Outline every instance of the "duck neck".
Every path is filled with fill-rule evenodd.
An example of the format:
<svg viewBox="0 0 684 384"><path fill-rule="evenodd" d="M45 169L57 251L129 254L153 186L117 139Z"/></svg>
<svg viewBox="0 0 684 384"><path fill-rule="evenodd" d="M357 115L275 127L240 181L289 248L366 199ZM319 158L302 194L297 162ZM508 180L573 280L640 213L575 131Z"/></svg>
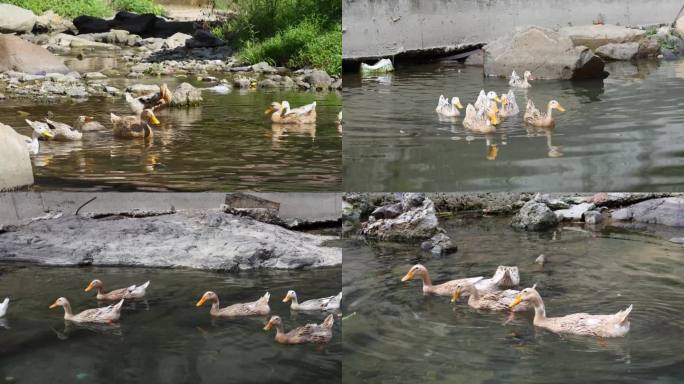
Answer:
<svg viewBox="0 0 684 384"><path fill-rule="evenodd" d="M69 302L66 302L63 306L64 311L65 313L64 318L65 320L69 320L73 315L71 307Z"/></svg>
<svg viewBox="0 0 684 384"><path fill-rule="evenodd" d="M469 303L475 303L479 301L480 299L480 294L478 290L474 285L470 284L467 289L470 294L469 301Z"/></svg>
<svg viewBox="0 0 684 384"><path fill-rule="evenodd" d="M551 103L549 103L547 107L547 111L546 114L549 119L552 118L552 113L553 109L551 105Z"/></svg>
<svg viewBox="0 0 684 384"><path fill-rule="evenodd" d="M219 313L219 309L220 305L219 300L220 299L216 298L212 301L210 312L211 315L215 315Z"/></svg>
<svg viewBox="0 0 684 384"><path fill-rule="evenodd" d="M282 341L283 343L286 339L286 336L283 325L281 324L277 324L276 326L275 324L276 332L275 339L278 341Z"/></svg>
<svg viewBox="0 0 684 384"><path fill-rule="evenodd" d="M534 302L534 308L535 312L534 321L533 319L534 324L537 324L546 320L546 316L544 303L543 302L541 298Z"/></svg>
<svg viewBox="0 0 684 384"><path fill-rule="evenodd" d="M422 280L424 290L433 288L432 287L432 282L429 274L427 270L426 270L420 275Z"/></svg>
<svg viewBox="0 0 684 384"><path fill-rule="evenodd" d="M298 300L296 295L294 295L290 297L291 301L291 306L295 307L298 306Z"/></svg>

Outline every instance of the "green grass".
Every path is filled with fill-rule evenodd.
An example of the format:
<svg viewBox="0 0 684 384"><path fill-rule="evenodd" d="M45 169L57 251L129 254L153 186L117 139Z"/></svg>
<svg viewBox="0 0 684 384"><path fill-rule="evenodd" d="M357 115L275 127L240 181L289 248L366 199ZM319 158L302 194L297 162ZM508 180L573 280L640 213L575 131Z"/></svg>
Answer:
<svg viewBox="0 0 684 384"><path fill-rule="evenodd" d="M290 67L316 67L336 75L341 73L341 13L341 0L234 0L230 7L238 14L223 25L212 30L214 34L226 40L239 50L239 55L242 60L250 64L265 61L273 65L282 65Z"/></svg>
<svg viewBox="0 0 684 384"><path fill-rule="evenodd" d="M98 17L107 17L112 15L115 11L124 10L139 13L148 13L163 14L164 10L162 6L154 4L153 0L113 0L110 6L106 0L3 0L3 2L12 4L24 8L28 9L39 15L48 10L51 10L64 17L71 19L84 15Z"/></svg>

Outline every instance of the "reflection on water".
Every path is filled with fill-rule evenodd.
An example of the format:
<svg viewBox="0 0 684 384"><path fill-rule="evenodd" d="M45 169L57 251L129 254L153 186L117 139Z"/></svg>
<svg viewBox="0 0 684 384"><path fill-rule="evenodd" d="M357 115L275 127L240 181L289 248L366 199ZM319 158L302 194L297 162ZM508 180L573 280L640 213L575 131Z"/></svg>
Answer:
<svg viewBox="0 0 684 384"><path fill-rule="evenodd" d="M162 124L155 127L153 141L117 139L109 131L84 133L82 142L42 142L40 153L33 158L36 189L141 190L179 190L184 191L239 190L300 191L339 190L341 183L341 136L334 121L342 105L339 94L289 91L274 91L234 90L226 95L204 90L202 106L197 108L165 109L157 115ZM122 98L91 98L84 102L64 102L49 104L26 101L5 101L0 108L1 121L12 126L22 134L30 135L30 129L23 119L42 119L50 110L54 115L54 120L72 124L78 115L92 115L107 127L111 127L109 114L128 115L130 111ZM289 100L294 107L314 101L318 102L318 124L306 128L273 126L263 111L274 100ZM143 79L145 83L166 82L173 88L181 79L163 78ZM115 79L111 84L122 89L139 80ZM206 83L195 83L196 87L208 87Z"/></svg>
<svg viewBox="0 0 684 384"><path fill-rule="evenodd" d="M508 224L508 218L454 220L445 223L447 231L458 243L459 253L443 258L421 256L417 245L349 243L344 251L343 280L345 298L344 313L357 313L344 321L344 352L343 383L416 383L533 383L644 382L677 383L684 381L684 346L681 342L684 331L684 263L680 246L654 237L613 229L592 232L576 228L565 228L549 233L515 232ZM403 283L399 280L417 261L427 266L435 283L463 276L490 276L498 265L516 265L520 267L521 284L528 286L537 283L549 316L580 312L613 313L633 304L630 333L625 338L609 339L604 343L590 337L560 336L532 326L532 314L517 315L507 325L508 313L474 311L464 302L452 306L447 297L423 297L419 280ZM542 253L547 261L543 268L533 262Z"/></svg>
<svg viewBox="0 0 684 384"><path fill-rule="evenodd" d="M320 297L336 294L340 288L340 268L322 269L311 271L266 271L251 273L227 274L188 270L129 268L52 268L0 265L0 296L12 298L8 314L0 323L0 380L21 383L127 382L168 383L278 383L298 382L305 383L336 382L341 373L341 327L337 318L331 343L323 346L309 345L287 346L274 342L274 332L262 331L266 318L249 318L230 320L213 320L209 314L209 307L196 308L194 304L207 289L218 292L222 305L255 300L268 289L272 295L270 302L272 313L281 316L287 329L310 322L320 323L326 314L290 313L289 306L281 301L289 289L294 289L304 297ZM98 276L112 289L151 279L146 301L125 303L120 323L113 325L82 325L63 322L62 308L50 310L47 306L59 296L68 297L75 311L96 307L97 303L93 292L82 292L89 280Z"/></svg>
<svg viewBox="0 0 684 384"><path fill-rule="evenodd" d="M356 74L344 75L344 96L346 131L344 142L345 185L347 190L381 191L394 190L442 191L447 190L478 190L499 191L544 189L553 184L553 190L681 190L684 183L684 155L680 147L684 139L681 88L684 84L684 62L647 62L634 64L622 62L608 63L607 70L612 74L605 80L577 81L536 81L530 90L515 89L521 113L502 122L495 135L484 135L465 130L461 118L442 119L434 111L439 95L459 96L463 104L474 102L480 89L508 92L507 79L483 78L482 69L446 63L401 67L392 75L364 78ZM553 112L558 125L552 130L527 127L521 119L528 97L541 109L552 99L557 99L568 110L564 113ZM492 153L492 145L496 145L496 155Z"/></svg>

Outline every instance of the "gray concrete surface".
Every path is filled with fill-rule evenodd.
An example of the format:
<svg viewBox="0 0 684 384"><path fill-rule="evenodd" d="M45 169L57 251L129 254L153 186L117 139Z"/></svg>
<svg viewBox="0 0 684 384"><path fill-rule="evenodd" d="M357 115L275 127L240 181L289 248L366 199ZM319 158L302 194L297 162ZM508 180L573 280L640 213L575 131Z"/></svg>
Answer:
<svg viewBox="0 0 684 384"><path fill-rule="evenodd" d="M602 14L606 23L630 26L673 22L682 5L682 0L505 0L343 0L343 59L356 60L360 58L390 56L403 52L484 43L509 33L518 26L537 25L549 28L556 28L574 25L590 24Z"/></svg>
<svg viewBox="0 0 684 384"><path fill-rule="evenodd" d="M177 211L192 210L203 210L220 207L224 202L226 193L163 193L77 192L0 192L0 225L13 225L25 223L36 217L44 216L48 212L55 213L60 211L72 215L79 207L95 196L97 198L81 209L80 214L85 215L89 214L125 212L137 209L152 212L164 212L173 209ZM281 203L279 215L285 221L296 219L314 222L337 221L341 216L341 193L254 193L254 195Z"/></svg>

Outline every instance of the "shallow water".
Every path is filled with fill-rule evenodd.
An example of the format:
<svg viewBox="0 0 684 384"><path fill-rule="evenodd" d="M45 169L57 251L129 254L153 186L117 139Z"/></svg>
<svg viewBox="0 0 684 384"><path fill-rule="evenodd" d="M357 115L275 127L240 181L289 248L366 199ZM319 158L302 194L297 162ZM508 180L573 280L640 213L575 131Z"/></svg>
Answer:
<svg viewBox="0 0 684 384"><path fill-rule="evenodd" d="M652 236L615 229L590 232L569 228L541 234L517 232L509 228L507 218L448 221L446 228L459 247L458 253L442 258L421 256L417 245L350 243L344 251L343 282L345 294L344 311L346 315L357 313L344 321L344 351L343 382L394 383L428 382L479 383L579 383L597 382L644 383L681 383L684 379L684 346L681 342L684 332L684 254L680 246ZM592 337L560 336L532 326L532 314L518 315L506 325L507 314L499 312L479 312L470 308L463 301L453 306L446 297L423 297L419 280L403 283L399 280L418 261L428 268L435 283L466 276L490 276L498 265L517 265L520 269L522 286L537 283L549 316L580 312L613 313L633 304L630 331L625 338L608 339L605 344ZM546 254L547 262L543 269L533 263L538 254Z"/></svg>
<svg viewBox="0 0 684 384"><path fill-rule="evenodd" d="M195 304L206 290L216 290L223 307L234 302L254 301L268 289L271 294L270 304L272 313L282 316L286 330L306 323L321 322L325 314L295 314L281 301L288 289L295 289L301 299L335 295L340 289L340 268L305 271L266 271L251 273L227 274L190 270L115 268L54 268L30 267L0 264L0 297L10 296L12 300L7 317L0 320L0 381L18 383L68 383L83 382L98 383L111 382L115 377L118 382L209 383L239 382L243 383L286 382L318 383L324 380L335 382L341 371L341 327L337 317L331 342L325 346L309 345L283 346L274 341L275 331L262 331L266 317L214 321L209 314L209 305L196 309ZM125 304L119 326L105 326L93 329L65 325L62 308L49 310L48 306L59 296L68 297L75 311L96 307L97 303L92 292L82 292L89 280L96 277L102 279L107 287L115 288L151 280L146 301Z"/></svg>
<svg viewBox="0 0 684 384"><path fill-rule="evenodd" d="M684 61L651 63L609 63L605 69L612 74L604 81L535 81L532 89L515 91L521 114L504 121L492 136L466 132L460 119L442 122L434 111L439 94L460 97L462 104L473 103L481 89L508 92L506 79L483 78L482 69L449 62L401 67L393 74L381 77L361 78L357 73L344 76L345 135L344 140L345 186L347 190L372 191L408 190L433 191L455 190L468 191L516 191L541 189L559 191L593 190L667 191L684 190L683 112ZM555 130L527 128L521 121L528 96L541 109L554 97L567 109L566 113L554 113L557 123ZM488 160L489 145L496 145L498 152L496 160Z"/></svg>
<svg viewBox="0 0 684 384"><path fill-rule="evenodd" d="M109 130L101 132L85 132L82 142L42 142L40 153L33 158L36 190L153 190L196 191L225 190L314 191L339 190L342 181L341 159L342 141L335 122L341 103L340 94L290 91L244 91L236 89L225 95L203 90L204 101L200 107L185 109L167 108L157 114L162 125L154 127L156 137L150 142L114 138ZM33 101L9 100L0 104L0 121L13 127L22 134L30 136L31 130L23 119L42 119L50 111L54 113L54 120L72 124L78 115L90 115L111 129L109 114L127 115L132 113L122 98L91 98L83 102L37 103ZM272 125L264 111L273 100L289 100L293 107L317 100L318 123L312 127L301 128ZM114 78L109 84L122 89L131 84L167 82L172 89L183 80L169 77L138 79ZM111 67L116 65L102 58L96 66ZM214 84L190 81L195 87L209 87Z"/></svg>

